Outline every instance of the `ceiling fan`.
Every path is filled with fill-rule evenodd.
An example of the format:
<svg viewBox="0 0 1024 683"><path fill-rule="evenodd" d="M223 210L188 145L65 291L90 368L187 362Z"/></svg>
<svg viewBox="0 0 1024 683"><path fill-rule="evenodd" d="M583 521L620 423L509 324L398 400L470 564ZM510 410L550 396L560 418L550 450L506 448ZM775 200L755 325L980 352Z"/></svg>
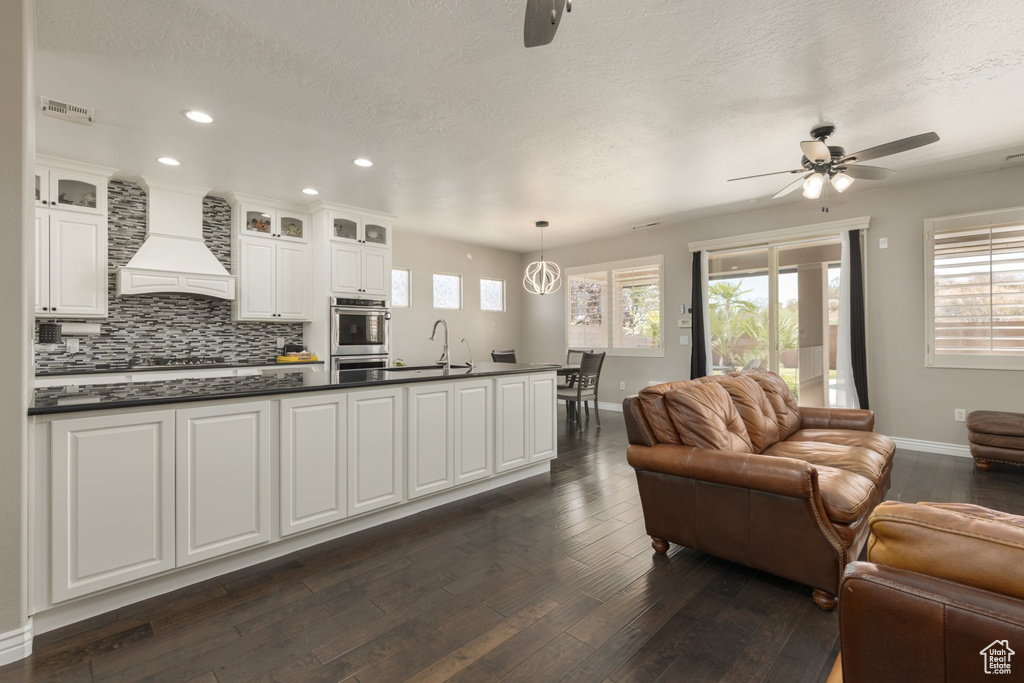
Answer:
<svg viewBox="0 0 1024 683"><path fill-rule="evenodd" d="M810 131L811 140L799 143L803 154L801 161L802 168L730 179L728 182L781 174L803 174L774 195L772 199L784 196L802 187L804 196L811 199L819 199L827 181L839 194L847 189L856 179L873 180L883 180L894 174L894 170L873 166L861 165L860 162L900 153L936 142L940 139L935 132L919 134L873 147L848 155L843 147L825 144L825 140L834 134L836 127L831 124L820 124Z"/></svg>
<svg viewBox="0 0 1024 683"><path fill-rule="evenodd" d="M572 0L527 0L527 5L524 24L524 44L526 48L547 45L552 41L558 28L563 11L572 12Z"/></svg>

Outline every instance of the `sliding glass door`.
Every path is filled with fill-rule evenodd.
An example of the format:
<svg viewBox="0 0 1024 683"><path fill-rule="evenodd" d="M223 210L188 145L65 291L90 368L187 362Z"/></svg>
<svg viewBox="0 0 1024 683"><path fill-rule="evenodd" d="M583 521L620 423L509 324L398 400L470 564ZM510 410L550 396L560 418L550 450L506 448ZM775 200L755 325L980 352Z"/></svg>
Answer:
<svg viewBox="0 0 1024 683"><path fill-rule="evenodd" d="M801 405L826 406L835 404L836 332L838 318L841 242L836 237L713 252L709 254L708 292L713 372L717 374L756 368L777 372L786 380Z"/></svg>

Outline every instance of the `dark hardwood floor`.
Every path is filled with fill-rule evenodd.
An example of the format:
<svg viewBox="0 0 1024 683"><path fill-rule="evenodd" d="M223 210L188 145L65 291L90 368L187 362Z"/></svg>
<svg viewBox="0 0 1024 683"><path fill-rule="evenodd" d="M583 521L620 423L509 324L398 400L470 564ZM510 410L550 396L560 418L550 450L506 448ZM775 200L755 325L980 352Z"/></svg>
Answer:
<svg viewBox="0 0 1024 683"><path fill-rule="evenodd" d="M558 456L551 473L118 610L37 638L32 658L0 669L0 681L195 681L203 683L238 681L569 681L823 681L838 651L836 615L815 608L808 588L674 545L666 556L656 556L645 533L633 473L625 461L626 439L621 415L605 413L600 431L592 423L580 434L562 424ZM1024 514L1024 470L994 464L990 473L976 472L970 459L900 451L894 466L891 499L964 501Z"/></svg>

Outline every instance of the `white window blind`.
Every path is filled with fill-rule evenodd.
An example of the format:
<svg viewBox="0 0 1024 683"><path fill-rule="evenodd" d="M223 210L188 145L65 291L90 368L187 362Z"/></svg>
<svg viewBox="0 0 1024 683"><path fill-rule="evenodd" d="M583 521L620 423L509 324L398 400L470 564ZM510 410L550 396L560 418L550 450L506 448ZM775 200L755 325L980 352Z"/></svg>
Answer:
<svg viewBox="0 0 1024 683"><path fill-rule="evenodd" d="M660 316L661 310L661 266L657 264L614 269L612 273L613 307L613 318L619 323L615 327L614 347L619 348L659 348L661 344Z"/></svg>
<svg viewBox="0 0 1024 683"><path fill-rule="evenodd" d="M567 270L567 348L606 350L615 355L664 355L661 323L663 316L663 258L657 257L575 268Z"/></svg>
<svg viewBox="0 0 1024 683"><path fill-rule="evenodd" d="M933 323L931 351L934 356L1004 356L1024 359L1024 223L1015 222L979 227L961 227L935 230L932 241L933 281Z"/></svg>
<svg viewBox="0 0 1024 683"><path fill-rule="evenodd" d="M607 322L608 318L608 275L606 271L593 272L569 275L569 301L568 346L572 348L608 348Z"/></svg>

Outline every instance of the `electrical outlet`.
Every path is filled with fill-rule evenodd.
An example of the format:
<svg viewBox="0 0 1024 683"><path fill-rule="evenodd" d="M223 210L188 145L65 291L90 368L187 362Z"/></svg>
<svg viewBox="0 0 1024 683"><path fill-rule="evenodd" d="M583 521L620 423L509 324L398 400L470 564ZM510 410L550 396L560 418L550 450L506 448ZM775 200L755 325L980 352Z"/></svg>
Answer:
<svg viewBox="0 0 1024 683"><path fill-rule="evenodd" d="M960 408L954 409L954 420L958 422L966 422L966 409Z"/></svg>
<svg viewBox="0 0 1024 683"><path fill-rule="evenodd" d="M80 349L80 344L78 338L66 338L65 340L66 352L69 354L77 353Z"/></svg>
<svg viewBox="0 0 1024 683"><path fill-rule="evenodd" d="M626 389L626 385L625 382L620 382L619 386L620 390L624 390Z"/></svg>
<svg viewBox="0 0 1024 683"><path fill-rule="evenodd" d="M277 340L277 347L278 349L283 351L283 349L285 345L285 338L283 337L278 337Z"/></svg>
<svg viewBox="0 0 1024 683"><path fill-rule="evenodd" d="M679 338L679 344L682 345L688 345L689 341L689 339L687 335L680 335Z"/></svg>

